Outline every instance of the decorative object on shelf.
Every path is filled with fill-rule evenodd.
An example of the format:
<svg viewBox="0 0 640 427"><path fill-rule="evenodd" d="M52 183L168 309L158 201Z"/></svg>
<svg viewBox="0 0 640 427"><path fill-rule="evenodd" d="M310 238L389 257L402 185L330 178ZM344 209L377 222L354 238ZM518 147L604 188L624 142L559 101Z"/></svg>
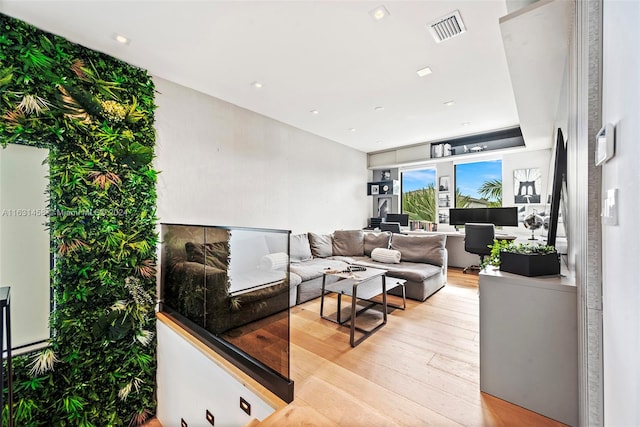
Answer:
<svg viewBox="0 0 640 427"><path fill-rule="evenodd" d="M382 170L381 175L381 179L382 181L386 181L391 180L391 170Z"/></svg>
<svg viewBox="0 0 640 427"><path fill-rule="evenodd" d="M442 176L440 177L439 178L439 185L438 187L439 191L448 192L450 188L450 177L448 176Z"/></svg>
<svg viewBox="0 0 640 427"><path fill-rule="evenodd" d="M491 247L491 254L485 260L481 267L483 268L489 265L494 266L499 266L501 271L532 277L536 276L553 275L558 275L560 272L560 259L559 254L554 246L544 245L538 245L527 243L518 243L494 240L494 244Z"/></svg>
<svg viewBox="0 0 640 427"><path fill-rule="evenodd" d="M367 183L367 195L395 195L399 194L400 189L399 180L390 180L386 181L371 182Z"/></svg>
<svg viewBox="0 0 640 427"><path fill-rule="evenodd" d="M432 144L431 147L431 157L434 158L439 158L443 156L443 153L444 149L443 144Z"/></svg>
<svg viewBox="0 0 640 427"><path fill-rule="evenodd" d="M451 156L453 153L452 145L448 143L442 143L438 144L432 145L431 150L432 151L431 155L433 158L446 157Z"/></svg>
<svg viewBox="0 0 640 427"><path fill-rule="evenodd" d="M514 203L540 203L541 199L541 173L539 168L532 168L528 169L522 169L514 170Z"/></svg>
<svg viewBox="0 0 640 427"><path fill-rule="evenodd" d="M430 158L439 158L460 155L472 155L480 152L484 152L514 147L525 147L524 141L520 127L516 127L508 129L458 138L440 142L435 142L430 144Z"/></svg>
<svg viewBox="0 0 640 427"><path fill-rule="evenodd" d="M526 216L523 220L524 225L527 229L531 230L531 236L528 240L537 240L535 236L535 230L544 227L544 220L542 216L538 215L537 211L535 210Z"/></svg>

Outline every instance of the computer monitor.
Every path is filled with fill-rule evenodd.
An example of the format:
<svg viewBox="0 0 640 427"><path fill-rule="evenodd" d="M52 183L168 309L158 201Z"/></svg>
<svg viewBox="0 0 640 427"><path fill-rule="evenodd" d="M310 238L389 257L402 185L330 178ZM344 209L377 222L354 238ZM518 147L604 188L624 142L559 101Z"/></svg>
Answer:
<svg viewBox="0 0 640 427"><path fill-rule="evenodd" d="M380 230L383 231L389 231L393 233L401 233L400 224L397 222L382 222L380 225Z"/></svg>
<svg viewBox="0 0 640 427"><path fill-rule="evenodd" d="M518 216L517 207L501 207L499 208L453 208L449 210L449 224L457 226L467 223L490 223L499 226L518 226Z"/></svg>
<svg viewBox="0 0 640 427"><path fill-rule="evenodd" d="M409 226L409 215L407 214L398 214L388 213L386 217L385 223L386 222L396 222L400 224L400 226L407 227Z"/></svg>

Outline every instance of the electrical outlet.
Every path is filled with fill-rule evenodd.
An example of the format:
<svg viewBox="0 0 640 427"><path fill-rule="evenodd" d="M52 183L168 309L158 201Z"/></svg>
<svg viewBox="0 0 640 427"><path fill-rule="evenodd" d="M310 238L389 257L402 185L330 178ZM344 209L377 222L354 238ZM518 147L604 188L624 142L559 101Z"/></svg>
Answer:
<svg viewBox="0 0 640 427"><path fill-rule="evenodd" d="M251 406L244 398L240 397L240 407L247 415L251 415Z"/></svg>
<svg viewBox="0 0 640 427"><path fill-rule="evenodd" d="M181 420L181 427L188 427L187 423L182 417Z"/></svg>
<svg viewBox="0 0 640 427"><path fill-rule="evenodd" d="M214 417L212 413L208 410L206 410L206 419L212 426L215 425Z"/></svg>

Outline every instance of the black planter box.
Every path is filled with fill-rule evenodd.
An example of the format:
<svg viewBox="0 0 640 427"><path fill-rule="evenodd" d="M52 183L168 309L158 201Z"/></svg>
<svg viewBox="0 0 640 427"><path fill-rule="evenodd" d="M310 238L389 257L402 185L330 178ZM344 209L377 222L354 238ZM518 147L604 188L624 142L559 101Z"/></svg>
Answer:
<svg viewBox="0 0 640 427"><path fill-rule="evenodd" d="M509 252L501 252L500 257L500 270L503 271L530 277L548 275L558 275L560 272L560 261L558 253L542 254L521 254Z"/></svg>

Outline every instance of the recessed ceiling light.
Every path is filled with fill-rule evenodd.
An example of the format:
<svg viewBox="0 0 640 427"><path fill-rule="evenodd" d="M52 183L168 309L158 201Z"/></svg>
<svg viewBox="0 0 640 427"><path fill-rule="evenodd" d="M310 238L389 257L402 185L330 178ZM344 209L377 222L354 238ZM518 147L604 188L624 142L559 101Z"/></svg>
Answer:
<svg viewBox="0 0 640 427"><path fill-rule="evenodd" d="M251 87L252 86L255 88L259 89L263 87L263 84L257 81L255 81L251 83Z"/></svg>
<svg viewBox="0 0 640 427"><path fill-rule="evenodd" d="M424 67L424 68L417 70L417 74L419 77L423 77L427 75L432 74L432 71L430 67Z"/></svg>
<svg viewBox="0 0 640 427"><path fill-rule="evenodd" d="M472 123L468 122L464 122L463 121L462 126L468 126Z"/></svg>
<svg viewBox="0 0 640 427"><path fill-rule="evenodd" d="M349 130L350 132L354 132L357 130L354 128L350 128Z"/></svg>
<svg viewBox="0 0 640 427"><path fill-rule="evenodd" d="M456 103L454 102L456 101L450 100L443 103L443 104L448 107L452 106Z"/></svg>
<svg viewBox="0 0 640 427"><path fill-rule="evenodd" d="M125 36L120 34L114 33L113 36L114 39L118 42L122 44L128 44L130 43L130 39Z"/></svg>
<svg viewBox="0 0 640 427"><path fill-rule="evenodd" d="M389 11L384 7L386 6L381 5L370 11L369 12L370 15L377 21L379 21L390 15Z"/></svg>
<svg viewBox="0 0 640 427"><path fill-rule="evenodd" d="M310 113L316 115L320 114L319 113L319 111L315 109L311 110L310 109Z"/></svg>
<svg viewBox="0 0 640 427"><path fill-rule="evenodd" d="M383 111L384 109L384 107L382 106L378 106L373 109L376 111Z"/></svg>

